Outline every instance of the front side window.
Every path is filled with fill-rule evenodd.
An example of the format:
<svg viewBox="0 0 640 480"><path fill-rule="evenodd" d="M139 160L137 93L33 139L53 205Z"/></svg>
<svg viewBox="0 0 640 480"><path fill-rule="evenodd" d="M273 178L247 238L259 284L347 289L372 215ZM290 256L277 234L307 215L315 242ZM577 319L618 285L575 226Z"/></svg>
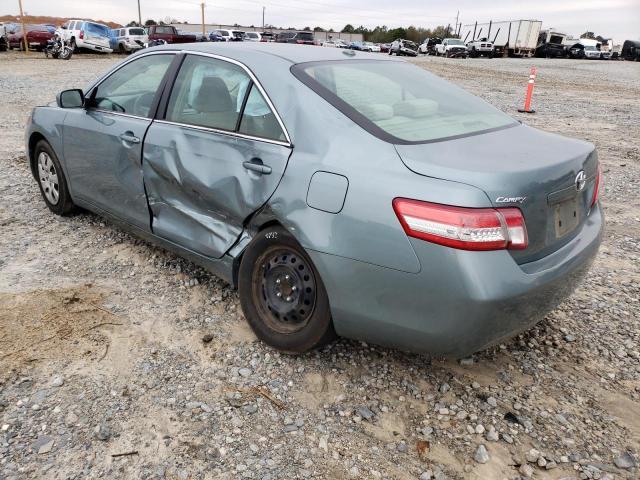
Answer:
<svg viewBox="0 0 640 480"><path fill-rule="evenodd" d="M372 134L392 143L417 143L441 140L452 137L471 135L485 131L517 125L516 121L482 100L420 68L403 62L368 60L300 63L292 68L294 75L345 114Z"/></svg>
<svg viewBox="0 0 640 480"><path fill-rule="evenodd" d="M149 118L152 104L157 90L174 56L170 54L161 54L159 55L148 55L128 63L111 75L96 88L92 96L93 100L92 104L95 108Z"/></svg>

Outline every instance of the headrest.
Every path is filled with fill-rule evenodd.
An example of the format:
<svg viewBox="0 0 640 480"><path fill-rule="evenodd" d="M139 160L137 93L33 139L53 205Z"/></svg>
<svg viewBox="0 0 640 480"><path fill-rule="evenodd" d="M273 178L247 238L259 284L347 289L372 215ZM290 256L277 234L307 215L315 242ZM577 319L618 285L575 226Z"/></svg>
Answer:
<svg viewBox="0 0 640 480"><path fill-rule="evenodd" d="M395 115L413 118L426 117L435 114L438 109L438 103L433 100L421 98L399 102L393 105L393 110Z"/></svg>
<svg viewBox="0 0 640 480"><path fill-rule="evenodd" d="M355 108L368 119L372 121L379 121L389 119L394 116L394 111L392 107L388 105L384 104L367 104L363 105L359 105Z"/></svg>
<svg viewBox="0 0 640 480"><path fill-rule="evenodd" d="M216 112L229 111L233 110L233 102L225 82L219 77L210 76L203 78L200 88L191 106L199 112Z"/></svg>

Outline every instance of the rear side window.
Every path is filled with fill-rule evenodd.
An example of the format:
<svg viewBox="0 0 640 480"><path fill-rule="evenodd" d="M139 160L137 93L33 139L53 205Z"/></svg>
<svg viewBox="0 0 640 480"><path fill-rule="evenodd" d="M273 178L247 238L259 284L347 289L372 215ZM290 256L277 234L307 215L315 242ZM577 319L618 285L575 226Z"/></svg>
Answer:
<svg viewBox="0 0 640 480"><path fill-rule="evenodd" d="M248 74L239 66L229 62L212 58L188 54L182 65L172 90L167 107L166 120L178 123L242 133L256 137L284 141L285 137L275 116L257 87L253 84Z"/></svg>
<svg viewBox="0 0 640 480"><path fill-rule="evenodd" d="M166 119L174 122L232 131L236 130L244 98L250 83L250 79L243 69L231 63L215 59L190 55L184 61L175 82L168 104Z"/></svg>
<svg viewBox="0 0 640 480"><path fill-rule="evenodd" d="M249 94L240 124L239 132L245 134L258 137L282 141L285 141L285 136L274 114L271 110L257 87L253 85Z"/></svg>
<svg viewBox="0 0 640 480"><path fill-rule="evenodd" d="M516 121L484 101L416 66L404 62L367 60L350 60L345 61L315 62L295 65L292 69L294 75L350 118L371 133L388 142L404 144L429 142L470 135L517 125Z"/></svg>

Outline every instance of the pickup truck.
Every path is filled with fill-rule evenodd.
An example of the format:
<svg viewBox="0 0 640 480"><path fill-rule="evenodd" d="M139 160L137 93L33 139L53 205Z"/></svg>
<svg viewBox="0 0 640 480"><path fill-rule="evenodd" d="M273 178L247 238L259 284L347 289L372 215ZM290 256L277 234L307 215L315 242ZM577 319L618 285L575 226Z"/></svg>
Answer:
<svg viewBox="0 0 640 480"><path fill-rule="evenodd" d="M466 46L467 47L469 56L473 58L476 58L480 56L486 56L489 58L493 58L494 47L493 43L489 38L483 37L467 43Z"/></svg>
<svg viewBox="0 0 640 480"><path fill-rule="evenodd" d="M468 54L467 48L462 40L454 38L445 38L442 43L435 45L435 51L437 56L458 57L467 58Z"/></svg>
<svg viewBox="0 0 640 480"><path fill-rule="evenodd" d="M149 43L156 41L161 40L169 44L182 43L189 43L196 42L196 36L192 34L187 34L179 33L175 27L167 25L153 25L149 27L148 38Z"/></svg>

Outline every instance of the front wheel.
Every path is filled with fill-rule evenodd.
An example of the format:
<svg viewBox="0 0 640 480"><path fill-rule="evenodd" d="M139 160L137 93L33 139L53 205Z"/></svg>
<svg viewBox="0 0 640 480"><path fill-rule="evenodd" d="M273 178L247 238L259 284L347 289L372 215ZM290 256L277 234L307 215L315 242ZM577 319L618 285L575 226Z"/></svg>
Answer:
<svg viewBox="0 0 640 480"><path fill-rule="evenodd" d="M258 338L276 349L290 353L302 353L329 343L336 337L330 313L328 297L322 279L306 252L285 229L278 227L261 231L253 240L244 254L240 265L238 282L241 306L247 321Z"/></svg>
<svg viewBox="0 0 640 480"><path fill-rule="evenodd" d="M47 206L53 213L63 216L72 212L76 208L70 196L65 176L59 161L55 153L49 144L44 140L40 140L36 145L34 152L34 170L42 196Z"/></svg>

